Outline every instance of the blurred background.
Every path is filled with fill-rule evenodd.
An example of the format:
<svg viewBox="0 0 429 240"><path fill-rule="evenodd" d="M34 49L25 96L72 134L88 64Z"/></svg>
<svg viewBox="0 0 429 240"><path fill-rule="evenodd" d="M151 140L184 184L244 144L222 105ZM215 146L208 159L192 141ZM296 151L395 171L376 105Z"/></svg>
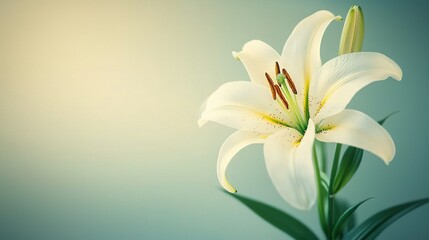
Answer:
<svg viewBox="0 0 429 240"><path fill-rule="evenodd" d="M396 204L429 196L429 163L427 145L429 115L426 110L429 81L427 76L429 31L427 17L428 2L416 4L405 1L326 1L314 0L226 1L12 1L2 0L0 7L0 239L284 239L285 235L262 220L245 207L222 191L216 178L216 162L219 146L233 130L212 123L200 129L197 124L201 103L219 86L225 82L249 79L241 63L232 58L231 52L241 50L243 44L252 39L263 40L279 51L293 28L300 20L318 10L326 9L344 17L352 3L362 6L366 22L364 51L380 51L392 58L403 68L403 82L389 80L372 84L357 95L348 107L364 111L377 120L399 109L384 125L397 143L397 156L389 166L369 153L365 153L360 169L355 177L340 195L352 204L371 196L376 197L358 210L358 220L362 221L377 211ZM275 191L265 169L261 144L246 148L235 157L228 171L229 180L238 188L240 194L269 203L294 215L320 234L316 206L309 213L296 210L287 205ZM380 239L427 239L429 235L429 206L424 206L400 219L381 235ZM343 22L333 22L327 30L322 45L322 58L324 62L336 55Z"/></svg>

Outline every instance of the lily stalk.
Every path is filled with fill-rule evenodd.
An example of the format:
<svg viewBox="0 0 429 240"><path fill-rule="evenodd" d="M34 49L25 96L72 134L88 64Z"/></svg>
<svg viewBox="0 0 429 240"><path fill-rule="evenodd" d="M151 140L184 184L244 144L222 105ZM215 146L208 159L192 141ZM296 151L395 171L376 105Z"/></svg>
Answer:
<svg viewBox="0 0 429 240"><path fill-rule="evenodd" d="M364 36L364 18L362 10L359 6L353 5L349 10L346 18L344 24L341 37L339 49L339 55L356 52L361 52Z"/></svg>

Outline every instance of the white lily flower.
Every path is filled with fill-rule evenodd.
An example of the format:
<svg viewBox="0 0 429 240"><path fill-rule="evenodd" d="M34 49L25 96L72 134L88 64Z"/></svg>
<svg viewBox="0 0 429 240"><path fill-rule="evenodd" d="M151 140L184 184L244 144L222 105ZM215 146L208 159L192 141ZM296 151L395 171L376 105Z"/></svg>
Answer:
<svg viewBox="0 0 429 240"><path fill-rule="evenodd" d="M290 204L299 209L309 210L317 199L316 180L313 159L313 145L315 140L346 144L366 150L378 156L387 164L395 156L395 145L387 131L375 121L364 113L354 110L344 109L358 91L370 83L391 77L397 80L402 79L402 71L394 61L382 54L373 52L362 52L346 54L334 58L322 65L320 57L320 47L323 34L329 23L338 17L327 11L319 11L302 20L295 28L286 42L281 55L264 42L256 40L246 43L241 51L234 54L244 65L252 81L240 81L227 83L218 88L207 100L199 121L200 127L210 120L237 129L223 144L219 153L217 167L218 178L222 186L230 192L237 192L227 181L225 174L228 164L237 152L250 144L263 143L266 166L270 177L279 194Z"/></svg>

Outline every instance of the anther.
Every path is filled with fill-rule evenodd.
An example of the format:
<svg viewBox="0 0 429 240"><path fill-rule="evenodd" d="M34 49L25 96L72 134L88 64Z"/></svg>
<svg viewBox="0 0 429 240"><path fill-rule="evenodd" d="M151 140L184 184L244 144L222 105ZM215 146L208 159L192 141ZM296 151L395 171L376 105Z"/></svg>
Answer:
<svg viewBox="0 0 429 240"><path fill-rule="evenodd" d="M276 77L279 73L280 75L280 67L278 62L276 60L275 65L275 67Z"/></svg>
<svg viewBox="0 0 429 240"><path fill-rule="evenodd" d="M273 80L271 78L269 74L267 73L265 73L265 75L268 81L272 94L272 97L275 101L276 99L276 93Z"/></svg>
<svg viewBox="0 0 429 240"><path fill-rule="evenodd" d="M285 105L286 109L289 109L289 105L282 92L279 86L278 85L274 85L275 89L281 100L284 105Z"/></svg>
<svg viewBox="0 0 429 240"><path fill-rule="evenodd" d="M285 70L283 67L282 72L286 77L288 84L290 88L294 94L298 94L297 93L296 87L290 76L286 70L286 68Z"/></svg>

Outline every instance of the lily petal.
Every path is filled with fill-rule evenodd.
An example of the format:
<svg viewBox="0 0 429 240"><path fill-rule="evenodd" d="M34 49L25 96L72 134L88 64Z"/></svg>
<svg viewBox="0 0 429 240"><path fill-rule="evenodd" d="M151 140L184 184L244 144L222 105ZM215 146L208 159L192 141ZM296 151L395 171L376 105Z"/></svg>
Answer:
<svg viewBox="0 0 429 240"><path fill-rule="evenodd" d="M283 48L280 65L288 71L298 90L299 101L300 105L303 104L304 95L306 92L312 75L321 67L320 48L323 34L328 26L336 17L329 11L319 11L304 19L297 25L287 40Z"/></svg>
<svg viewBox="0 0 429 240"><path fill-rule="evenodd" d="M317 196L315 174L313 166L312 153L312 148L314 143L315 133L315 127L311 119L304 137L296 129L286 128L268 137L264 145L264 152L267 170L272 181L276 189L287 202L298 209L306 210L310 209L315 202Z"/></svg>
<svg viewBox="0 0 429 240"><path fill-rule="evenodd" d="M238 52L233 52L234 56L240 60L244 65L247 71L252 82L263 85L268 87L268 83L265 76L266 71L274 79L276 78L275 69L275 62L280 60L279 54L270 46L264 42L257 40L253 40L248 42L243 46L242 51Z"/></svg>
<svg viewBox="0 0 429 240"><path fill-rule="evenodd" d="M401 80L402 76L402 70L395 62L383 54L374 52L358 52L339 56L325 63L313 78L310 88L310 94L313 98L310 101L310 110L311 114L314 118L316 123L322 119L337 113L343 110L351 100L354 95L361 89L372 82L383 80L389 77L392 77L397 80Z"/></svg>
<svg viewBox="0 0 429 240"><path fill-rule="evenodd" d="M232 158L242 149L250 144L263 143L265 139L258 134L253 132L241 131L237 131L227 138L221 147L219 152L217 164L217 173L218 179L221 185L228 191L234 193L236 192L236 189L227 181L226 176L226 170Z"/></svg>
<svg viewBox="0 0 429 240"><path fill-rule="evenodd" d="M395 145L389 133L380 125L370 117L359 111L347 109L346 110L325 119L322 122L318 127L318 132L315 137L320 141L327 142L333 142L345 144L366 150L374 154L383 160L387 164L392 160L395 154Z"/></svg>
<svg viewBox="0 0 429 240"><path fill-rule="evenodd" d="M272 99L272 94L268 88L246 81L237 81L223 84L206 100L205 108L200 117L199 124L201 127L207 121L213 121L236 129L266 133L270 133L278 130L287 125L291 126L292 122L277 102Z"/></svg>

